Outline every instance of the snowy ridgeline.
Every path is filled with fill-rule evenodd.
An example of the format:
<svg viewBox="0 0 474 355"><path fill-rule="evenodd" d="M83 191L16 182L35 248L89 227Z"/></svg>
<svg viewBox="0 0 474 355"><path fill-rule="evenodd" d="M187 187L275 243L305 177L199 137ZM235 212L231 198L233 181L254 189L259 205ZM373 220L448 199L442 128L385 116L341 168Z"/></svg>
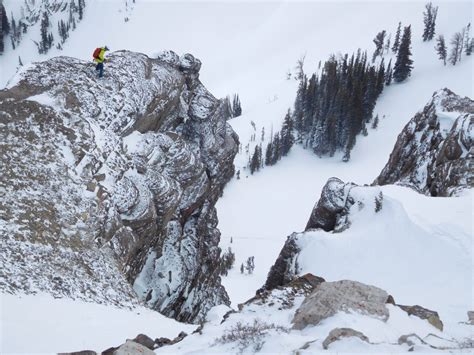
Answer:
<svg viewBox="0 0 474 355"><path fill-rule="evenodd" d="M237 149L237 138L228 124L230 106L228 100L217 100L199 81L200 61L191 55L179 56L172 52L165 52L157 60L138 53L122 51L111 54L105 80L99 80L93 66L86 62L68 57L59 57L26 67L0 96L2 128L6 153L2 158L3 173L0 182L3 191L1 229L2 236L0 286L3 292L16 293L48 292L56 296L124 306L136 305L140 301L163 313L184 321L196 322L214 305L229 302L219 276L219 233L214 205L224 186L233 174L233 159Z"/></svg>

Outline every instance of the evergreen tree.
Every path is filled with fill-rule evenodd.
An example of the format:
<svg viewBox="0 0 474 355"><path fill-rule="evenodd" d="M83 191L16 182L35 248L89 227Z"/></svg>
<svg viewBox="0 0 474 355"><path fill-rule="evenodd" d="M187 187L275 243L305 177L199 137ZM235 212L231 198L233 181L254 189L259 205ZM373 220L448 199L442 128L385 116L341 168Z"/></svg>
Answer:
<svg viewBox="0 0 474 355"><path fill-rule="evenodd" d="M23 63L20 56L18 57L19 61L19 65L20 67L23 66Z"/></svg>
<svg viewBox="0 0 474 355"><path fill-rule="evenodd" d="M464 46L465 54L468 56L472 54L473 41L470 35L471 24L469 23L466 28L465 35L465 39Z"/></svg>
<svg viewBox="0 0 474 355"><path fill-rule="evenodd" d="M383 58L378 69L376 83L376 99L382 93L385 83L385 66ZM375 99L374 102L375 104Z"/></svg>
<svg viewBox="0 0 474 355"><path fill-rule="evenodd" d="M265 156L265 165L269 166L273 165L273 145L271 140L266 147Z"/></svg>
<svg viewBox="0 0 474 355"><path fill-rule="evenodd" d="M247 270L248 274L252 274L255 268L254 260L254 256L252 256L247 259L245 269Z"/></svg>
<svg viewBox="0 0 474 355"><path fill-rule="evenodd" d="M79 20L82 20L83 18L83 13L84 7L85 5L84 0L78 0L78 10Z"/></svg>
<svg viewBox="0 0 474 355"><path fill-rule="evenodd" d="M251 174L259 170L262 164L262 156L261 147L258 145L256 145L254 152L251 159L250 166L250 170Z"/></svg>
<svg viewBox="0 0 474 355"><path fill-rule="evenodd" d="M456 33L455 33L451 41L451 45L452 45L450 54L449 61L452 65L456 65L460 60L460 56L462 53L463 42L463 38L462 33L458 32Z"/></svg>
<svg viewBox="0 0 474 355"><path fill-rule="evenodd" d="M294 143L293 130L293 122L290 111L289 109L288 111L284 119L284 120L281 132L281 137L280 141L281 143L281 154L282 156L286 156L289 152Z"/></svg>
<svg viewBox="0 0 474 355"><path fill-rule="evenodd" d="M392 70L391 61L390 59L385 75L385 85L389 86L391 84L392 80L393 73Z"/></svg>
<svg viewBox="0 0 474 355"><path fill-rule="evenodd" d="M391 34L390 34L386 42L384 49L385 53L387 53L388 54L390 50L391 46Z"/></svg>
<svg viewBox="0 0 474 355"><path fill-rule="evenodd" d="M372 61L373 63L377 57L383 55L384 41L385 41L386 31L384 30L377 34L373 41L376 47L376 48L373 54Z"/></svg>
<svg viewBox="0 0 474 355"><path fill-rule="evenodd" d="M303 80L299 86L293 113L294 125L297 132L298 139L304 146L312 149L314 153L320 156L326 155L333 156L338 149L344 151L346 157L350 157L350 151L354 145L358 134L365 132L365 127L370 120L377 99L383 90L387 75L391 75L391 68L386 70L383 59L378 67L368 64L367 53L359 51L350 57L347 54L339 58L332 56L323 64L318 76L314 74L307 82ZM273 141L274 161L278 160L277 147L279 143L277 136ZM283 147L285 134L280 136Z"/></svg>
<svg viewBox="0 0 474 355"><path fill-rule="evenodd" d="M373 120L372 123L372 129L376 129L378 126L379 122L379 118L378 113Z"/></svg>
<svg viewBox="0 0 474 355"><path fill-rule="evenodd" d="M50 38L48 33L49 23L49 17L46 11L44 12L43 13L43 17L42 17L40 30L41 36L41 40L39 44L39 48L38 49L40 54L41 54L47 53L50 47Z"/></svg>
<svg viewBox="0 0 474 355"><path fill-rule="evenodd" d="M232 109L233 117L237 117L241 116L242 112L241 104L239 96L236 94L234 94L233 101Z"/></svg>
<svg viewBox="0 0 474 355"><path fill-rule="evenodd" d="M395 39L392 47L392 51L393 53L397 53L400 45L401 33L401 22L399 22L396 33Z"/></svg>
<svg viewBox="0 0 474 355"><path fill-rule="evenodd" d="M10 33L10 26L6 12L6 11L2 2L0 0L0 53L1 55L4 51L4 37Z"/></svg>
<svg viewBox="0 0 474 355"><path fill-rule="evenodd" d="M474 40L472 37L469 42L466 46L465 53L468 57L469 56L472 54L474 47Z"/></svg>
<svg viewBox="0 0 474 355"><path fill-rule="evenodd" d="M281 134L277 133L274 135L272 147L272 165L276 164L281 158L281 146L280 135Z"/></svg>
<svg viewBox="0 0 474 355"><path fill-rule="evenodd" d="M438 9L438 7L434 7L432 3L430 2L425 5L425 11L423 12L424 20L424 31L422 37L423 37L423 41L429 41L433 39L435 32L435 25Z"/></svg>
<svg viewBox="0 0 474 355"><path fill-rule="evenodd" d="M410 49L411 43L411 26L406 26L404 30L397 55L397 59L394 68L393 74L393 78L395 82L401 82L407 79L410 75L413 68L413 62L410 57L412 54Z"/></svg>
<svg viewBox="0 0 474 355"><path fill-rule="evenodd" d="M350 159L350 151L351 149L347 147L345 150L342 160L344 162L348 162Z"/></svg>
<svg viewBox="0 0 474 355"><path fill-rule="evenodd" d="M438 55L438 58L443 61L444 65L446 65L447 53L447 49L445 44L445 40L443 35L438 35L437 40L436 46L435 48Z"/></svg>

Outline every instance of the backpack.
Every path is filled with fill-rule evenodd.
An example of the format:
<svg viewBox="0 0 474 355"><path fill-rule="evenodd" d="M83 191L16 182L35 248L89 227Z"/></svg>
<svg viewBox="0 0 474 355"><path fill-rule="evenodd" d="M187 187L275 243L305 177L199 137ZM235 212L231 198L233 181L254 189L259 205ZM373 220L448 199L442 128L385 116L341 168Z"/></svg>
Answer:
<svg viewBox="0 0 474 355"><path fill-rule="evenodd" d="M94 59L98 59L101 51L101 48L96 48L93 53L93 57Z"/></svg>

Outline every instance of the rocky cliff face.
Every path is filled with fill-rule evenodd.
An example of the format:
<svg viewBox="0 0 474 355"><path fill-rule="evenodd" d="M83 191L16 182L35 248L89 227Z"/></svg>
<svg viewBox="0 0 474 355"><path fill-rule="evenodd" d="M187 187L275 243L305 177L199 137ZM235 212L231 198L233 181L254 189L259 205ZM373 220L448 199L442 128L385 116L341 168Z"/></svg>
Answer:
<svg viewBox="0 0 474 355"><path fill-rule="evenodd" d="M474 186L472 176L474 128L474 101L468 98L462 98L446 88L434 93L433 98L405 127L399 136L388 162L374 183L379 185L392 184L406 184L423 193L433 196L451 196L465 188Z"/></svg>
<svg viewBox="0 0 474 355"><path fill-rule="evenodd" d="M233 159L237 151L238 138L226 121L230 115L229 102L213 97L199 81L200 61L188 54L181 57L169 51L153 59L142 54L122 51L113 53L104 79L97 79L93 65L73 58L59 57L27 67L6 90L0 92L1 153L2 175L0 185L2 192L0 228L2 244L0 259L5 266L0 272L0 289L9 292L28 292L45 291L58 295L123 305L136 302L136 296L158 311L182 321L199 321L211 306L229 301L221 284L217 266L220 254L215 203L234 171Z"/></svg>
<svg viewBox="0 0 474 355"><path fill-rule="evenodd" d="M320 198L314 207L312 211L306 227L305 232L315 229L321 229L327 232L340 233L350 227L351 223L351 218L365 209L378 212L382 209L383 203L383 193L379 188L375 187L359 186L353 183L346 183L334 177L329 179L322 190ZM298 243L299 239L305 233L292 233L287 239L274 265L272 266L267 278L264 288L270 290L276 287L285 285L296 277L299 273L298 266L298 256L302 249Z"/></svg>

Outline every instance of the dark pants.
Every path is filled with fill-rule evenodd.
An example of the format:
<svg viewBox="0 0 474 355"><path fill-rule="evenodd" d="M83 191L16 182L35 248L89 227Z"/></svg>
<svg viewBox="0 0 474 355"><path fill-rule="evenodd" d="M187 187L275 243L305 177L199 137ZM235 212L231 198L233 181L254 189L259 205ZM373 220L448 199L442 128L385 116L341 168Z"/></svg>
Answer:
<svg viewBox="0 0 474 355"><path fill-rule="evenodd" d="M102 78L103 76L104 66L103 62L96 64L96 71L99 71L99 78Z"/></svg>

